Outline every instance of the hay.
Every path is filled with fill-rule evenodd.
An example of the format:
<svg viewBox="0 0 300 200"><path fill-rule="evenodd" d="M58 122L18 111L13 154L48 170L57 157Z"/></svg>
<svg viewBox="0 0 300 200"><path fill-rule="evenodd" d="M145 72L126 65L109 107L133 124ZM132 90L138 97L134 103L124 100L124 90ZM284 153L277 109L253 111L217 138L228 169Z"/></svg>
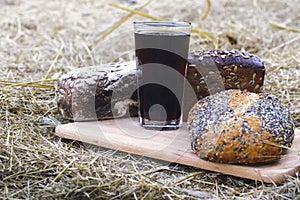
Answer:
<svg viewBox="0 0 300 200"><path fill-rule="evenodd" d="M74 141L64 140L54 136L53 131L56 124L67 123L57 114L54 92L54 85L58 77L72 69L114 61L133 60L132 21L147 20L142 16L112 7L103 1L86 0L82 1L42 1L0 0L0 83L1 87L0 96L0 196L5 199L87 199L260 199L299 199L300 177L290 177L283 185L265 184L184 166L172 164L89 145ZM215 37L215 41L198 33L192 34L191 49L226 48L244 49L258 55L264 60L267 70L267 78L264 89L274 94L290 107L298 127L300 126L300 83L299 18L297 1L224 1L184 1L177 0L153 1L142 9L138 9L147 2L138 0L136 4L114 0L112 3L168 20L184 20L193 22L193 28L203 31ZM107 30L112 30L107 34Z"/></svg>

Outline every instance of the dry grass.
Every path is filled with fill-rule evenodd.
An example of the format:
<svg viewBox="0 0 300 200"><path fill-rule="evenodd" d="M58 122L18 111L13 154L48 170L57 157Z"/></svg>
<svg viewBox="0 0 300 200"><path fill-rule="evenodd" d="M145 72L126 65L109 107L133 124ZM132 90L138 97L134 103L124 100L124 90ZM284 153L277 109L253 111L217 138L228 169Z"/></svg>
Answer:
<svg viewBox="0 0 300 200"><path fill-rule="evenodd" d="M73 0L69 1L57 0L48 1L36 0L29 1L21 0L0 0L0 131L0 196L4 199L84 199L88 198L95 199L300 199L300 177L291 177L283 184L279 185L250 181L185 166L169 165L158 161L92 146L73 141L63 140L53 135L54 126L65 121L57 114L54 92L54 85L58 77L72 69L119 60L133 59L132 20L145 20L145 16L135 14L110 6L108 2L92 0ZM139 11L153 16L169 20L186 20L192 22L196 30L192 36L191 49L226 48L244 49L258 55L264 60L268 71L265 89L279 97L290 107L298 127L300 126L300 50L299 46L300 36L299 31L300 23L299 6L297 1L265 1L261 0L245 1L212 1L210 6L206 0L183 1L175 0L153 1ZM132 9L141 7L147 1L139 1L135 4L116 0L109 2ZM115 30L110 29L115 26Z"/></svg>

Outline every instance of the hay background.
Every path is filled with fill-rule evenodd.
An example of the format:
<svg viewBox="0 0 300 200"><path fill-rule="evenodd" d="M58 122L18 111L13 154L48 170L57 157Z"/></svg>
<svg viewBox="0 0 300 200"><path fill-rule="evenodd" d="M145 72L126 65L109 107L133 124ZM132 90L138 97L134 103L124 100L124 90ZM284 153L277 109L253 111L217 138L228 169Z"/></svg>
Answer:
<svg viewBox="0 0 300 200"><path fill-rule="evenodd" d="M101 199L250 199L300 199L300 177L292 178L280 185L261 183L178 165L167 165L158 161L61 139L53 135L54 126L65 121L58 115L55 102L54 87L56 79L72 69L109 62L133 59L132 20L146 20L143 16L134 15L102 41L97 42L101 35L128 12L109 6L108 2L97 0L54 0L50 1L36 0L29 1L21 0L0 0L0 167L0 196L4 199L80 199L84 198ZM191 21L195 27L214 35L217 39L215 43L209 38L196 34L192 34L191 49L226 48L239 48L256 54L264 60L267 71L265 89L279 97L292 111L298 128L300 124L300 46L300 14L299 1L261 0L230 1L220 0L211 2L211 8L206 19L202 19L206 4L204 0L183 1L179 0L168 0L162 1L154 0L141 11L168 20L184 20ZM110 1L133 9L142 5L147 1L138 1L135 5L119 0ZM269 22L275 22L288 26L283 29Z"/></svg>

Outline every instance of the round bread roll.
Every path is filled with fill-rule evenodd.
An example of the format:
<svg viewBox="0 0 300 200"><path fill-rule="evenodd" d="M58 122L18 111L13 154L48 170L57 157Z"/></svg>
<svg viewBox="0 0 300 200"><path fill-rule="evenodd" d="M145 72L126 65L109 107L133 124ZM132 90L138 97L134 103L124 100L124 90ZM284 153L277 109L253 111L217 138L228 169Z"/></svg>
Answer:
<svg viewBox="0 0 300 200"><path fill-rule="evenodd" d="M194 152L202 159L222 163L233 163L238 164L259 163L272 162L278 160L283 153L291 146L294 136L294 125L292 116L288 109L282 104L280 100L273 95L266 93L252 93L247 91L235 90L226 90L204 98L198 101L191 109L188 116L188 128L191 140L191 145Z"/></svg>

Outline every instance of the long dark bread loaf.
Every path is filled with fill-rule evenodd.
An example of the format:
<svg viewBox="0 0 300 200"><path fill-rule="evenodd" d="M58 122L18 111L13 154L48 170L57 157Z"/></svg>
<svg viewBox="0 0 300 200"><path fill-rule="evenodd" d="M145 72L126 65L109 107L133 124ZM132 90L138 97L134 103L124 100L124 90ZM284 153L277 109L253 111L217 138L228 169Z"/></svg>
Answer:
<svg viewBox="0 0 300 200"><path fill-rule="evenodd" d="M247 52L243 52L236 50L208 50L206 51L191 51L188 58L189 63L188 74L187 76L190 83L193 87L196 94L199 99L226 89L234 89L247 90L256 93L262 92L263 80L264 82L265 69L262 61L256 56Z"/></svg>
<svg viewBox="0 0 300 200"><path fill-rule="evenodd" d="M135 62L124 62L122 63L112 63L100 66L94 66L76 69L62 76L57 83L56 88L56 99L59 113L65 118L80 121L115 118L128 116L131 112L132 117L137 115L137 104L135 91L137 87L136 80L136 71Z"/></svg>
<svg viewBox="0 0 300 200"><path fill-rule="evenodd" d="M63 117L77 121L114 118L130 116L137 116L136 86L136 69L135 62L125 62L123 63L113 63L101 66L95 66L82 68L74 70L62 76L57 83L56 92L57 103L59 112ZM189 53L187 73L187 82L185 90L184 112L184 119L186 119L188 111L194 104L198 100L220 91L230 89L237 89L246 90L257 93L261 91L263 86L265 71L263 63L256 55L252 55L246 52L242 52L237 50L210 50L206 51L193 51Z"/></svg>

